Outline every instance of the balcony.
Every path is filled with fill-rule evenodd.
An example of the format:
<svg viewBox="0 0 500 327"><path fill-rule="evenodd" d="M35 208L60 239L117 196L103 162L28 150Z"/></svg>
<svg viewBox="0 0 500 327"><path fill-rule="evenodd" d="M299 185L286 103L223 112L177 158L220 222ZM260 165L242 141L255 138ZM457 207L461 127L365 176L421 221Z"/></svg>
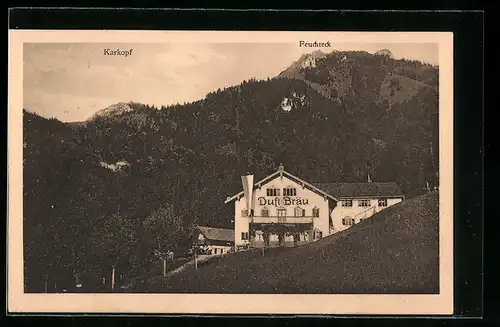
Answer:
<svg viewBox="0 0 500 327"><path fill-rule="evenodd" d="M292 216L280 216L258 217L254 217L249 217L250 223L263 224L275 224L280 223L297 224L304 223L302 224L308 223L312 223L315 217L311 216L298 216L300 217Z"/></svg>

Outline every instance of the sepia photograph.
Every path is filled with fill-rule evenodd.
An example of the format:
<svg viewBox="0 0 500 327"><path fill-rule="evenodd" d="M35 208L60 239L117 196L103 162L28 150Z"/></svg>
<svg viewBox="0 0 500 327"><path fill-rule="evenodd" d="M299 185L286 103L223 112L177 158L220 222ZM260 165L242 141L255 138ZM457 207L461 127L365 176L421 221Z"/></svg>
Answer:
<svg viewBox="0 0 500 327"><path fill-rule="evenodd" d="M224 296L240 296L240 312L259 312L259 296L274 311L288 302L291 310L309 296L340 296L338 301L351 303L341 296L353 296L351 313L366 313L388 296L406 311L419 310L406 296L422 303L422 313L452 310L452 145L451 57L450 33L380 33L256 32L126 32L47 32L42 39L19 32L15 105L9 103L11 133L18 135L18 143L9 143L9 151L15 150L17 183L15 194L9 191L10 201L17 197L16 214L9 211L9 264L20 271L9 270L9 280L18 285L9 288L38 301L51 294L66 303L71 297L136 296L155 302L182 294L184 306L197 296L196 304L216 301L209 310L237 312ZM306 313L349 313L331 303L315 309L312 303ZM112 311L129 310L122 300L114 300ZM196 309L174 309L170 306L161 312ZM442 307L428 307L441 301Z"/></svg>

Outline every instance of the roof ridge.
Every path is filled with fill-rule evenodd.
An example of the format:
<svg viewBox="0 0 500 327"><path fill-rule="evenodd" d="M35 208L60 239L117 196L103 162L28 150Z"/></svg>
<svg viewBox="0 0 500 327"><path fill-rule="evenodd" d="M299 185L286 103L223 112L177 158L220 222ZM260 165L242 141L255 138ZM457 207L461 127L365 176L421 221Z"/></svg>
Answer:
<svg viewBox="0 0 500 327"><path fill-rule="evenodd" d="M337 199L327 192L316 187L313 183L309 182L308 182L297 176L285 170L281 164L279 168L279 169L273 173L265 177L258 181L253 183L253 188L257 185L259 186L266 181L278 175L287 175L293 179L295 179L306 185L315 189L317 193L321 193L323 196L327 196L330 197L336 201L337 201ZM227 203L231 201L240 195L244 193L244 191L241 191L232 196L228 196L226 199L225 203Z"/></svg>
<svg viewBox="0 0 500 327"><path fill-rule="evenodd" d="M316 183L317 187L324 189L326 191L339 197L376 196L405 196L399 184L393 181L389 182L386 181L382 182L370 182L332 182Z"/></svg>
<svg viewBox="0 0 500 327"><path fill-rule="evenodd" d="M373 181L339 182L308 182L297 176L285 170L281 164L280 168L276 171L260 180L253 183L253 187L258 186L274 177L278 175L287 175L302 184L306 185L314 191L323 195L331 198L336 201L338 201L337 197L339 192L330 192L332 191L317 186L336 186L334 185L369 186L367 185L383 187L382 185L390 186L394 187L391 193L403 194L399 184L394 181ZM245 193L241 191L232 196L228 196L225 201L226 204Z"/></svg>
<svg viewBox="0 0 500 327"><path fill-rule="evenodd" d="M306 185L310 188L311 188L315 189L316 193L320 193L324 196L327 196L331 198L336 201L339 201L336 198L324 190L321 189L315 186L313 183L305 181L305 180L295 175L290 173L287 171L283 169L281 169L281 172L288 175L293 179L295 179L304 185Z"/></svg>
<svg viewBox="0 0 500 327"><path fill-rule="evenodd" d="M198 226L197 227L198 229L205 237L206 238L210 240L229 241L234 241L234 236L235 234L233 229L227 229L218 227Z"/></svg>
<svg viewBox="0 0 500 327"><path fill-rule="evenodd" d="M198 228L207 228L212 229L227 230L232 231L232 229L226 228L217 227L205 226L198 226Z"/></svg>

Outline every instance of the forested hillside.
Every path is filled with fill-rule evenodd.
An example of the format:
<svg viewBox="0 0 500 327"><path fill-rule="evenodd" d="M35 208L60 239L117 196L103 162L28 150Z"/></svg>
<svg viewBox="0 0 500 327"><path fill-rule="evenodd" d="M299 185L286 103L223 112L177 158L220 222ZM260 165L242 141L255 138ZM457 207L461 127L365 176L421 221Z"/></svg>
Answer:
<svg viewBox="0 0 500 327"><path fill-rule="evenodd" d="M301 68L273 79L244 81L239 85L210 93L202 100L192 103L159 108L136 103L118 104L85 122L69 124L24 111L24 225L26 290L43 291L45 280L73 283L76 275L100 280L114 264L121 273L127 274L145 261L155 248L143 223L155 210L166 208L181 224L180 232L186 241L193 224L231 228L232 207L224 205L225 198L240 190L240 176L250 171L260 178L275 171L280 163L289 171L311 182L364 181L369 173L374 181L397 181L408 196L420 193L426 183L438 185L438 96L436 90L437 77L411 62L392 60L390 65L381 57L363 55L360 59L354 56L346 73L352 82L331 81L333 77L340 79L341 64L326 55L314 68ZM391 75L404 83L390 84Z"/></svg>

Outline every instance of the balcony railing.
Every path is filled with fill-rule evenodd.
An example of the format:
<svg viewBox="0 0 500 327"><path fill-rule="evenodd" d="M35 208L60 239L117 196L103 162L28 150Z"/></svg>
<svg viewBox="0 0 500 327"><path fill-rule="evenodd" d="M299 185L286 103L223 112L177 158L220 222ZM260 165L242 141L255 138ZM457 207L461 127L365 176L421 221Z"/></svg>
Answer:
<svg viewBox="0 0 500 327"><path fill-rule="evenodd" d="M250 217L250 223L259 223L263 224L272 223L312 223L315 217L311 216L264 216L257 217L253 216L255 217Z"/></svg>

